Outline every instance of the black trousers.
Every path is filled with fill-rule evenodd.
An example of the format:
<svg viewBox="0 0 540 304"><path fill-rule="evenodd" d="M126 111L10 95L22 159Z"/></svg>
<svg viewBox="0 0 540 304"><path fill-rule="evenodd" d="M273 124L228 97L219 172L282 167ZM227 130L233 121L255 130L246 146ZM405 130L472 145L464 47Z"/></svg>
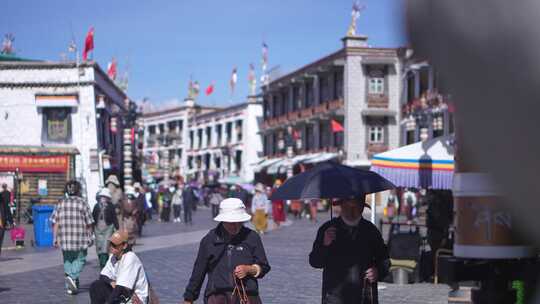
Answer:
<svg viewBox="0 0 540 304"><path fill-rule="evenodd" d="M192 212L193 210L191 204L188 204L184 203L184 222L187 224L191 224L192 222Z"/></svg>
<svg viewBox="0 0 540 304"><path fill-rule="evenodd" d="M4 228L0 228L0 253L1 255L1 251L4 238L5 232L6 230Z"/></svg>
<svg viewBox="0 0 540 304"><path fill-rule="evenodd" d="M175 218L180 218L181 214L182 205L172 205L173 207L174 218L177 219Z"/></svg>
<svg viewBox="0 0 540 304"><path fill-rule="evenodd" d="M168 207L164 207L162 208L161 219L164 222L169 222L170 218L170 213L171 209L169 205Z"/></svg>
<svg viewBox="0 0 540 304"><path fill-rule="evenodd" d="M89 292L91 301L91 304L101 304L105 303L113 291L113 289L111 285L102 280L95 280L90 286Z"/></svg>

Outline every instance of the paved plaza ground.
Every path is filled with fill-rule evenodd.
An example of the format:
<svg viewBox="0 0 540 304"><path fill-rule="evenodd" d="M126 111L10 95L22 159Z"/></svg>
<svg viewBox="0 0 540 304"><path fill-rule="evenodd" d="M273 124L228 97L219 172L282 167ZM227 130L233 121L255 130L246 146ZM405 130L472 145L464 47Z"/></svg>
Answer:
<svg viewBox="0 0 540 304"><path fill-rule="evenodd" d="M89 303L88 286L98 275L95 248L89 250L89 260L81 277L81 292L75 296L67 295L64 288L63 271L61 254L60 250L28 248L22 251L10 250L3 252L0 258L0 303ZM146 226L145 235L134 249L142 260L150 280L155 287L162 303L181 303L183 291L189 278L200 240L215 223L210 218L210 210L200 209L194 214L194 225L186 227L184 224L151 222ZM320 303L321 271L311 268L308 264L308 256L316 230L321 223L312 223L307 220L299 220L265 234L263 240L272 269L270 273L260 281L261 294L264 303L282 303L311 304ZM380 303L447 303L448 287L444 285L423 284L399 285L381 283L382 288L379 292ZM320 214L320 218L327 218L328 214Z"/></svg>

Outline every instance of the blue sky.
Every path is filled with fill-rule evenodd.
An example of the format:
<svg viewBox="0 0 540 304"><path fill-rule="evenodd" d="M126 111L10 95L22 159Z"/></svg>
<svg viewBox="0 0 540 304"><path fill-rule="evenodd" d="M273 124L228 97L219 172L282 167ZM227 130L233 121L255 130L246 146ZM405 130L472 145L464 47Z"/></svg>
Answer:
<svg viewBox="0 0 540 304"><path fill-rule="evenodd" d="M278 65L284 74L339 49L350 22L352 0L231 0L227 1L195 0L100 0L86 1L64 0L3 0L0 12L0 34L11 33L15 35L14 47L20 57L59 61L61 53L66 53L73 32L78 46L82 51L85 34L91 26L95 27L95 43L94 59L105 69L112 56L116 57L121 72L129 65L129 84L128 95L136 101L146 97L154 103L171 105L186 98L190 75L201 83L201 92L213 80L216 84L214 93L207 98L202 92L198 102L207 105L225 105L244 101L248 91L247 77L249 64L254 62L259 79L261 62L261 45L264 38L269 47L269 67ZM384 47L402 46L406 44L402 14L402 0L365 0L360 3L368 6L358 20L358 32L367 35L371 46ZM234 66L238 66L238 81L235 95L231 98L228 82Z"/></svg>

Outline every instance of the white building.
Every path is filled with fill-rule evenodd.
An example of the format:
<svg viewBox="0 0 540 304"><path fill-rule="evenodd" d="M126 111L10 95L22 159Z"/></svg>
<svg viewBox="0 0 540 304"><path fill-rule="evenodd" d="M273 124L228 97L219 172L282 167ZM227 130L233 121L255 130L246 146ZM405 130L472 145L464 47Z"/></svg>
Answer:
<svg viewBox="0 0 540 304"><path fill-rule="evenodd" d="M179 175L186 179L194 179L200 182L215 181L220 178L223 182L248 182L253 180L254 173L251 165L258 162L262 149L262 143L258 134L260 120L262 116L262 105L254 97L250 97L247 102L240 104L222 108L196 106L192 100L186 100L186 105L167 110L145 113L143 117L144 129L144 145L143 152L144 156L143 175L147 181L150 176L155 180Z"/></svg>
<svg viewBox="0 0 540 304"><path fill-rule="evenodd" d="M83 183L83 195L89 198L89 203L93 206L95 194L108 173L122 173L122 132L120 115L124 113L126 96L109 78L96 63L85 63L77 66L73 63L41 62L32 61L10 62L0 62L0 129L3 133L0 137L0 173L7 177L17 171L22 173L23 177L20 188L23 203L31 198L39 197L42 202L55 203L62 194L63 186L68 179L77 178Z"/></svg>
<svg viewBox="0 0 540 304"><path fill-rule="evenodd" d="M253 164L258 163L262 153L262 142L259 134L259 125L262 118L262 104L253 97L249 97L247 102L220 109L193 117L188 125L189 131L187 161L187 171L200 181L205 180L213 181L219 178L222 182L237 183L248 183L254 180Z"/></svg>
<svg viewBox="0 0 540 304"><path fill-rule="evenodd" d="M188 129L187 127L189 118L200 113L205 113L214 109L213 108L198 106L188 99L184 105L169 109L145 113L143 114L142 121L144 127L143 154L142 174L144 180L148 182L154 180L165 178L169 178L171 174L175 175L179 174L186 178L185 173L187 166L186 145L187 147Z"/></svg>

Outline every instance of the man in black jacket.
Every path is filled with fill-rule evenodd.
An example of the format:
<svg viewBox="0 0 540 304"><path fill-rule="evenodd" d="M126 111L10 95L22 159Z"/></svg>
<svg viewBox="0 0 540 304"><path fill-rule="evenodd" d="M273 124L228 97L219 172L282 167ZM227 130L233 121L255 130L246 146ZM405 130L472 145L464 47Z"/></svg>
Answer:
<svg viewBox="0 0 540 304"><path fill-rule="evenodd" d="M322 304L341 304L378 303L376 282L380 278L384 277L388 272L390 264L388 253L380 232L373 224L362 218L362 214L365 204L363 198L352 198L339 201L341 208L341 216L328 221L319 228L309 259L310 265L315 268L323 268Z"/></svg>
<svg viewBox="0 0 540 304"><path fill-rule="evenodd" d="M7 184L3 183L2 186L2 192L0 192L0 252L1 254L1 249L6 229L13 223L11 212L9 204L11 199L11 193L7 188Z"/></svg>
<svg viewBox="0 0 540 304"><path fill-rule="evenodd" d="M200 290L205 277L208 276L207 284L204 294L206 304L237 303L241 299L247 299L249 304L261 304L257 280L263 277L270 269L262 242L258 234L254 231L243 226L243 222L249 221L251 216L246 213L244 204L239 199L230 198L220 202L220 214L213 220L221 222L216 228L211 230L201 241L191 277L184 293L184 304L191 304L199 298Z"/></svg>

